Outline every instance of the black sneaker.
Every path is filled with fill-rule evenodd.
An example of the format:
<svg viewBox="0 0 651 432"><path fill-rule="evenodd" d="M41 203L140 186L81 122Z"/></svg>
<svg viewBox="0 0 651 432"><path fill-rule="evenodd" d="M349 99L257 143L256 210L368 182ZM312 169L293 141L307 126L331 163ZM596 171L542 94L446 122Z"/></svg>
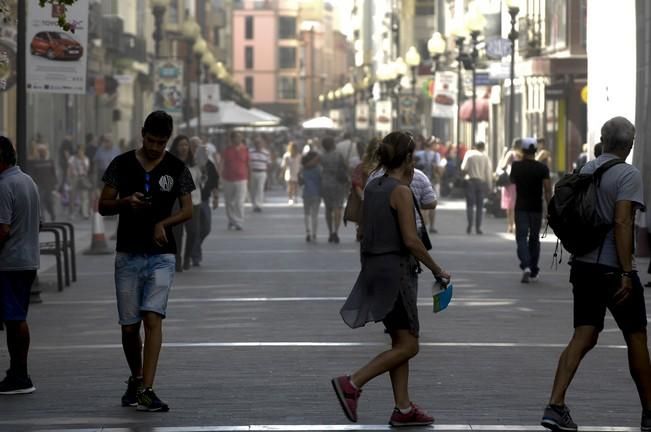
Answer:
<svg viewBox="0 0 651 432"><path fill-rule="evenodd" d="M22 377L15 374L10 370L8 370L5 379L2 381L0 381L0 395L8 395L29 394L33 393L36 389L33 384L29 376Z"/></svg>
<svg viewBox="0 0 651 432"><path fill-rule="evenodd" d="M128 381L126 382L128 385L127 389L121 399L121 403L123 407L136 407L138 404L137 397L137 393L141 388L143 384L142 378L129 377Z"/></svg>
<svg viewBox="0 0 651 432"><path fill-rule="evenodd" d="M548 405L545 409L541 422L542 426L555 432L574 431L578 431L578 426L573 421L570 414L570 411L567 406Z"/></svg>
<svg viewBox="0 0 651 432"><path fill-rule="evenodd" d="M651 410L646 410L642 412L641 427L641 431L644 432L651 432Z"/></svg>
<svg viewBox="0 0 651 432"><path fill-rule="evenodd" d="M169 411L169 406L158 398L151 387L142 389L137 392L137 411L156 412L165 412Z"/></svg>

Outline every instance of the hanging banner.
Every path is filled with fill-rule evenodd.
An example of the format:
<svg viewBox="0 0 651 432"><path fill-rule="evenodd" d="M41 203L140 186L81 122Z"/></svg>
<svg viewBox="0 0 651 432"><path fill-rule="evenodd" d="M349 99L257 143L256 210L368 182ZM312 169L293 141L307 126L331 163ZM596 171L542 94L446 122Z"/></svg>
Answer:
<svg viewBox="0 0 651 432"><path fill-rule="evenodd" d="M434 86L434 96L432 100L432 117L447 118L456 118L456 107L457 99L456 88L457 74L453 72L436 72Z"/></svg>
<svg viewBox="0 0 651 432"><path fill-rule="evenodd" d="M417 134L420 130L420 117L418 111L418 96L403 94L399 98L399 123L398 128L401 130L406 130Z"/></svg>
<svg viewBox="0 0 651 432"><path fill-rule="evenodd" d="M177 118L181 118L183 113L183 62L180 60L174 60L156 60L154 70L154 110L160 110L165 111L173 117Z"/></svg>
<svg viewBox="0 0 651 432"><path fill-rule="evenodd" d="M376 102L375 119L375 125L376 133L381 136L384 136L388 134L392 131L392 104L391 100L380 100Z"/></svg>
<svg viewBox="0 0 651 432"><path fill-rule="evenodd" d="M369 129L369 105L366 103L357 103L355 107L355 129L357 130L364 131Z"/></svg>
<svg viewBox="0 0 651 432"><path fill-rule="evenodd" d="M342 110L340 109L331 109L329 112L329 118L333 121L335 128L335 129L339 130L343 129Z"/></svg>
<svg viewBox="0 0 651 432"><path fill-rule="evenodd" d="M201 122L202 126L213 126L220 123L220 112L219 108L220 94L220 84L202 84L200 88Z"/></svg>
<svg viewBox="0 0 651 432"><path fill-rule="evenodd" d="M61 4L47 4L41 8L38 1L29 1L26 38L26 83L28 91L37 93L86 94L86 78L88 46L88 22L89 0L78 0L64 9ZM74 32L65 31L58 26L58 18L64 13Z"/></svg>
<svg viewBox="0 0 651 432"><path fill-rule="evenodd" d="M8 24L0 28L0 93L1 93L10 89L15 85L16 79L16 27Z"/></svg>

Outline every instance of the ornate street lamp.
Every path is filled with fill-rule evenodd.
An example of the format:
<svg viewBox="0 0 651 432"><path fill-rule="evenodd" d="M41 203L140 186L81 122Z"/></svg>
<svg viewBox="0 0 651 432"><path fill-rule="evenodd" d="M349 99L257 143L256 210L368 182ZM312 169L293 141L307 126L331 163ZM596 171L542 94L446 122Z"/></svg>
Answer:
<svg viewBox="0 0 651 432"><path fill-rule="evenodd" d="M416 48L413 46L408 49L408 50L405 56L406 64L410 67L411 71L411 81L412 95L416 95L416 91L417 69L421 62L421 57L419 53Z"/></svg>
<svg viewBox="0 0 651 432"><path fill-rule="evenodd" d="M475 148L477 123L476 106L476 71L478 55L477 45L479 36L486 24L486 19L474 5L469 10L466 16L466 24L470 33L472 48L470 55L470 64L472 68L472 125L471 148Z"/></svg>
<svg viewBox="0 0 651 432"><path fill-rule="evenodd" d="M511 27L508 37L511 43L510 83L509 108L509 116L508 133L506 145L509 146L512 144L514 137L515 109L515 86L514 82L515 78L515 45L519 35L518 31L515 29L516 19L520 9L518 0L507 0L508 12L511 19L510 21Z"/></svg>
<svg viewBox="0 0 651 432"><path fill-rule="evenodd" d="M152 36L155 42L155 57L158 58L160 57L160 44L163 37L163 18L167 7L169 3L169 0L151 0L152 10L155 20L155 29Z"/></svg>
<svg viewBox="0 0 651 432"><path fill-rule="evenodd" d="M201 72L202 67L201 66L203 56L208 52L207 42L200 36L196 41L193 47L193 52L195 53L196 63L197 98L196 104L197 110L197 118L196 135L200 135L201 131L201 121L200 98Z"/></svg>
<svg viewBox="0 0 651 432"><path fill-rule="evenodd" d="M428 41L427 47L429 52L432 59L432 73L436 72L440 58L445 52L446 48L446 42L440 32L435 32L432 36Z"/></svg>

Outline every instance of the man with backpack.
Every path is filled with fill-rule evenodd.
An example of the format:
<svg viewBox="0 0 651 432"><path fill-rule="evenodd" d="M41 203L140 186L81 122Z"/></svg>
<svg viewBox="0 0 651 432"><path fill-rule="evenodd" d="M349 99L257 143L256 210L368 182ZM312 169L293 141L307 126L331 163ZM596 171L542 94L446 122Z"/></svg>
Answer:
<svg viewBox="0 0 651 432"><path fill-rule="evenodd" d="M603 329L606 309L610 310L625 339L628 349L629 368L636 385L642 406L641 431L651 431L651 371L646 332L647 321L643 288L635 267L633 231L635 211L644 208L642 176L636 168L624 162L632 150L635 127L625 118L616 117L604 123L601 132L604 153L584 166L580 173L567 176L557 184L555 194L549 206L549 222L565 247L572 253L570 281L573 285L574 305L574 334L569 344L560 357L550 400L544 412L541 425L554 431L577 431L565 402L565 394L583 357L596 345L599 334ZM583 228L574 225L574 230L583 234L584 238L573 238L556 223L564 219L571 225L572 219L564 216L577 214L577 204L584 208L593 208L595 215L584 214ZM585 181L590 187L586 188L574 187L575 195L582 193L581 199L573 202L572 192L563 197L565 185L578 184ZM561 208L564 201L570 203L575 210ZM587 251L582 246L587 244L591 246Z"/></svg>
<svg viewBox="0 0 651 432"><path fill-rule="evenodd" d="M515 220L515 228L517 247L517 254L520 261L520 267L523 272L521 283L537 282L539 270L538 264L540 253L540 231L542 223L543 207L543 190L545 202L549 202L551 195L550 169L543 163L536 160L537 145L534 138L524 138L520 141L524 160L513 162L510 175L510 180L516 187Z"/></svg>

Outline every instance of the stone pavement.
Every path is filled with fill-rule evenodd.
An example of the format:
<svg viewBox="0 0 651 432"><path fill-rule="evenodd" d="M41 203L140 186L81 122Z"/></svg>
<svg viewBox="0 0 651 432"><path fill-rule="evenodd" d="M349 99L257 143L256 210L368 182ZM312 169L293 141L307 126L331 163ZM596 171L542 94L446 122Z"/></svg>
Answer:
<svg viewBox="0 0 651 432"><path fill-rule="evenodd" d="M157 379L156 392L172 406L169 413L148 414L119 406L128 372L122 353L113 289L112 256L78 256L79 281L60 294L49 288L42 295L44 302L31 308L32 345L29 370L38 389L33 395L0 398L0 431L54 430L113 431L356 430L385 430L393 405L388 377L380 377L368 384L360 402L358 425L347 423L328 382L332 376L351 372L388 345L381 323L351 331L337 314L359 271L358 247L352 226L343 229L341 245L328 244L325 223L321 221L318 244L305 243L301 205L288 207L277 192L263 214L248 213L243 232L227 231L223 207L214 213L213 232L204 246L205 257L201 267L177 275L165 322L163 348ZM554 239L544 241L541 282L528 285L520 284L513 237L503 234L505 219L486 218L483 236L465 235L465 214L461 202L448 201L439 209L433 255L453 276L456 297L448 310L435 315L431 312L430 275L424 273L420 285L421 351L412 364L412 398L437 418L436 430L540 430L539 420L551 386L557 358L572 332L572 305L566 262L550 270ZM587 357L567 398L579 425L595 425L583 430L639 430L640 411L633 382L629 377L623 340L610 316L598 348ZM0 365L8 365L4 335L0 340Z"/></svg>

